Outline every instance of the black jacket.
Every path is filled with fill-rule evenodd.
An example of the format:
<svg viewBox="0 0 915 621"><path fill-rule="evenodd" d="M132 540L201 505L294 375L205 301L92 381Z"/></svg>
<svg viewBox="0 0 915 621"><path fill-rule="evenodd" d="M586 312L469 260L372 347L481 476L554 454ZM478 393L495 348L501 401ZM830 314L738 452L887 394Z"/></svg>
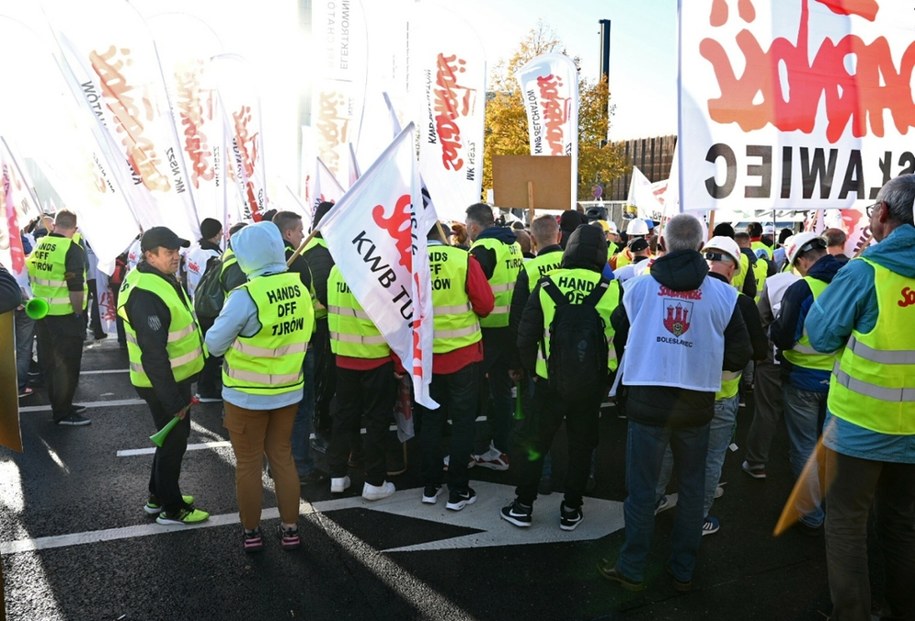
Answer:
<svg viewBox="0 0 915 621"><path fill-rule="evenodd" d="M0 314L17 309L22 302L20 287L14 277L7 271L5 267L0 266Z"/></svg>
<svg viewBox="0 0 915 621"><path fill-rule="evenodd" d="M509 323L511 343L513 344L517 342L518 329L524 309L530 296L530 286L528 274L526 270L522 269L519 274L514 287L511 300L510 307ZM562 248L557 244L544 247L537 255L541 256L555 252L562 253ZM520 361L515 360L512 365L513 368L519 368Z"/></svg>
<svg viewBox="0 0 915 621"><path fill-rule="evenodd" d="M715 393L660 386L625 386L625 375L621 380L624 386L623 399L626 414L630 419L646 425L681 427L701 426L709 422L714 414ZM708 274L708 267L701 254L695 251L674 251L656 260L650 270L651 276L661 284L675 291L687 291L697 289ZM738 371L743 369L754 354L740 308L736 304L725 331L723 370ZM630 323L624 305L620 303L611 319L616 332L615 341L618 356L622 356L629 330ZM660 346L642 354L660 356L665 351Z"/></svg>
<svg viewBox="0 0 915 621"><path fill-rule="evenodd" d="M762 326L760 314L756 304L753 299L744 294L738 295L737 306L745 323L750 340L752 349L752 360L765 360L768 350L768 338L766 333ZM718 279L723 282L727 282L725 278L718 274L710 272L709 277Z"/></svg>
<svg viewBox="0 0 915 621"><path fill-rule="evenodd" d="M571 236L562 257L561 268L566 269L582 268L601 274L606 262L607 246L601 230L596 227L583 226ZM540 301L540 284L538 283L527 300L517 328L517 345L522 366L533 378L535 374L537 351L544 334L544 320L543 311Z"/></svg>
<svg viewBox="0 0 915 621"><path fill-rule="evenodd" d="M176 413L188 405L180 395L187 390L179 389L179 383L175 381L166 349L168 334L171 321L171 314L166 304L158 296L147 290L137 289L132 291L125 307L128 320L136 333L137 343L141 352L141 363L152 384L152 390L167 412ZM136 269L143 273L153 274L163 279L180 293L181 285L173 276L167 275L155 269L145 261L141 261ZM179 382L183 385L196 381L196 375ZM138 388L137 392L145 399L144 391L149 389Z"/></svg>
<svg viewBox="0 0 915 621"><path fill-rule="evenodd" d="M755 298L758 292L754 268L758 260L760 260L752 250L748 248L741 248L741 253L747 257L749 262L749 268L745 278L741 292L751 298Z"/></svg>
<svg viewBox="0 0 915 621"><path fill-rule="evenodd" d="M494 251L480 246L471 248L470 252L479 262L487 279L491 279L496 265L496 255ZM517 240L517 238L512 230L506 227L494 226L486 229L480 233L476 240L489 238L496 239L508 245L514 244Z"/></svg>
<svg viewBox="0 0 915 621"><path fill-rule="evenodd" d="M288 268L289 271L298 273L302 282L307 289L311 292L313 284L313 278L309 265L300 253ZM285 250L285 258L287 262L294 253L295 249L290 242L284 240Z"/></svg>
<svg viewBox="0 0 915 621"><path fill-rule="evenodd" d="M310 269L315 296L323 306L327 307L327 284L330 272L335 263L328 249L320 245L316 245L301 254Z"/></svg>

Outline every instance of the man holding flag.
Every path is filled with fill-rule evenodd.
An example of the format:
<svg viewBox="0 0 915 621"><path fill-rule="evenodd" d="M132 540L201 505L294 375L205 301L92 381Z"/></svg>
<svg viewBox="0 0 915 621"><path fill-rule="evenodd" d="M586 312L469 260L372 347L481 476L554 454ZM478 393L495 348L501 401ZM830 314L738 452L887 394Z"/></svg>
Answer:
<svg viewBox="0 0 915 621"><path fill-rule="evenodd" d="M874 238L879 242L845 265L811 307L804 326L811 345L820 352L831 352L845 346L831 375L823 437L825 452L825 480L832 483L827 492L826 545L828 574L834 619L869 619L872 613L868 564L868 517L873 504L877 535L883 555L885 603L880 618L915 619L915 452L915 332L911 328L915 315L915 233L913 226L913 204L915 200L915 174L893 178L879 191L876 203L866 208Z"/></svg>

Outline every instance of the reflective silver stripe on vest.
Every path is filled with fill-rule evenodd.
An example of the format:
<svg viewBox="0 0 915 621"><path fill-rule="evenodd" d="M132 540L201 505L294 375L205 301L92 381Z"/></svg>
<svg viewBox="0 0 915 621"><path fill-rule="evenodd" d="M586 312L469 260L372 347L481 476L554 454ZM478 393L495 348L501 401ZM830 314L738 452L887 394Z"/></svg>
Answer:
<svg viewBox="0 0 915 621"><path fill-rule="evenodd" d="M192 362L203 355L202 349L198 348L182 356L168 360L172 369L179 367ZM129 366L130 370L137 373L146 374L146 373L141 363L130 363ZM130 335L126 335L128 341L135 342Z"/></svg>
<svg viewBox="0 0 915 621"><path fill-rule="evenodd" d="M291 354L305 353L307 349L307 343L299 343L291 344L275 348L263 348L251 345L236 339L232 345L232 349L242 354L254 357L267 358L276 358Z"/></svg>
<svg viewBox="0 0 915 621"><path fill-rule="evenodd" d="M328 312L342 316L354 317L359 319L370 320L369 316L362 310L358 310L353 308L336 306L337 305L331 305L327 307Z"/></svg>
<svg viewBox="0 0 915 621"><path fill-rule="evenodd" d="M838 369L834 371L837 383L851 391L857 393L883 401L892 403L899 402L911 402L915 401L915 388L891 388L879 386L853 378L845 372Z"/></svg>
<svg viewBox="0 0 915 621"><path fill-rule="evenodd" d="M272 387L279 385L303 381L304 376L301 372L292 374L277 375L273 374L262 374L254 372L241 370L228 367L223 371L231 378L247 382L269 385Z"/></svg>
<svg viewBox="0 0 915 621"><path fill-rule="evenodd" d="M732 371L722 371L722 381L730 381L738 378L742 375L741 371L734 372Z"/></svg>
<svg viewBox="0 0 915 621"><path fill-rule="evenodd" d="M849 339L847 347L858 356L872 362L880 364L906 364L915 365L915 351L909 350L878 350L858 341L853 334Z"/></svg>
<svg viewBox="0 0 915 621"><path fill-rule="evenodd" d="M503 292L510 291L514 288L514 281L509 283L499 284L495 285L491 285L491 289L494 294Z"/></svg>
<svg viewBox="0 0 915 621"><path fill-rule="evenodd" d="M67 280L49 280L38 278L30 278L32 285L37 285L49 287L67 287Z"/></svg>
<svg viewBox="0 0 915 621"><path fill-rule="evenodd" d="M433 315L453 315L462 314L472 310L472 305L469 303L466 304L449 306L433 306Z"/></svg>
<svg viewBox="0 0 915 621"><path fill-rule="evenodd" d="M490 317L498 314L508 314L510 309L510 305L505 305L501 306L494 306L492 312L491 310Z"/></svg>
<svg viewBox="0 0 915 621"><path fill-rule="evenodd" d="M71 304L71 301L69 297L65 298L45 298L49 305L58 305Z"/></svg>
<svg viewBox="0 0 915 621"><path fill-rule="evenodd" d="M197 349L178 357L170 359L170 364L173 369L192 362L203 355L202 349L198 348Z"/></svg>
<svg viewBox="0 0 915 621"><path fill-rule="evenodd" d="M346 334L335 332L331 332L331 338L340 342L361 344L369 346L374 345L381 345L387 343L382 335L370 336L366 336L351 334Z"/></svg>
<svg viewBox="0 0 915 621"><path fill-rule="evenodd" d="M195 331L196 327L193 321L187 326L181 330L175 331L170 331L166 340L171 343L179 340L191 334Z"/></svg>
<svg viewBox="0 0 915 621"><path fill-rule="evenodd" d="M473 325L451 330L433 330L433 338L437 340L440 339L453 339L460 338L480 333L480 328L477 324Z"/></svg>

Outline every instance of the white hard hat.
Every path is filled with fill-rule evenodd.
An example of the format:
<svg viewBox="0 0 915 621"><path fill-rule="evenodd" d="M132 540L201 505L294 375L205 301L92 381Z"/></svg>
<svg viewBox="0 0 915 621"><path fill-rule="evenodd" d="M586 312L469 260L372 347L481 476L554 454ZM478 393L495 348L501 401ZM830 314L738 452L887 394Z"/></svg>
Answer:
<svg viewBox="0 0 915 621"><path fill-rule="evenodd" d="M740 261L741 253L740 249L735 241L729 237L725 236L715 236L708 241L703 248L703 253L714 251L718 251L729 256L736 263L738 273L740 269Z"/></svg>
<svg viewBox="0 0 915 621"><path fill-rule="evenodd" d="M776 231L775 225L771 223L768 223L762 226L762 235L774 235Z"/></svg>
<svg viewBox="0 0 915 621"><path fill-rule="evenodd" d="M630 236L645 236L649 235L649 230L645 221L641 219L637 218L630 221L626 230L626 234Z"/></svg>
<svg viewBox="0 0 915 621"><path fill-rule="evenodd" d="M615 234L618 234L618 229L616 224L614 221L610 220L609 222L608 220L608 232Z"/></svg>
<svg viewBox="0 0 915 621"><path fill-rule="evenodd" d="M826 242L818 234L811 232L803 232L788 238L785 243L786 255L787 261L789 266L793 266L795 261L799 254L806 252L816 247L826 248Z"/></svg>

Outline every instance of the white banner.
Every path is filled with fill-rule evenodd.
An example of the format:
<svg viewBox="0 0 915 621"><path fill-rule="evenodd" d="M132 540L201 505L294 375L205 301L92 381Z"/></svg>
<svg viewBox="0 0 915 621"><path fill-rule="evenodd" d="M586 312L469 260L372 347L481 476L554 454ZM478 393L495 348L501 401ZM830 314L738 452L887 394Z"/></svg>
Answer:
<svg viewBox="0 0 915 621"><path fill-rule="evenodd" d="M264 157L264 142L262 131L260 99L257 94L256 81L250 65L243 57L232 54L223 54L212 58L209 69L213 72L223 112L227 142L229 146L230 170L243 201L244 208L243 219L260 221L261 215L270 208L267 192L267 178Z"/></svg>
<svg viewBox="0 0 915 621"><path fill-rule="evenodd" d="M719 0L680 1L679 145L681 156L680 199L683 210L730 208L748 210L846 208L858 201L873 201L879 188L892 177L915 171L910 129L915 126L915 113L911 85L915 15L910 4L891 0L844 1L812 0L723 2Z"/></svg>
<svg viewBox="0 0 915 621"><path fill-rule="evenodd" d="M425 235L435 220L434 210L422 207L413 142L413 127L411 123L322 220L319 228L345 280L365 311L412 376L416 401L430 408L439 407L429 396L432 359L432 326L431 283Z"/></svg>
<svg viewBox="0 0 915 621"><path fill-rule="evenodd" d="M316 166L310 195L313 196L313 201L310 206L312 221L316 209L321 202L328 202L337 203L343 196L345 191L334 175L327 167L320 158L316 158Z"/></svg>
<svg viewBox="0 0 915 621"><path fill-rule="evenodd" d="M17 211L17 199L21 199L22 189L17 190L14 167L8 156L8 152L4 148L0 153L0 202L0 210L3 214L0 218L0 264L8 270L19 281L26 272L25 263L25 255L21 235L21 229L27 222L21 219Z"/></svg>
<svg viewBox="0 0 915 621"><path fill-rule="evenodd" d="M419 162L423 180L436 202L436 210L445 219L463 221L467 206L481 201L483 147L486 95L486 69L484 47L470 24L441 7L417 4L410 26L412 38L410 49L412 77L410 98L415 104L413 118L419 128Z"/></svg>
<svg viewBox="0 0 915 621"><path fill-rule="evenodd" d="M315 130L317 153L337 179L349 179L349 142L358 144L364 104L368 55L365 15L361 0L341 0L337 2L312 2L312 32L313 52L307 64L313 81L311 116L310 124Z"/></svg>
<svg viewBox="0 0 915 621"><path fill-rule="evenodd" d="M74 3L58 6L52 26L63 60L63 70L74 93L81 96L87 111L106 129L100 145L143 227L167 226L181 237L195 239L199 237L199 226L192 194L189 190L183 158L154 44L142 19L128 2L114 0L99 0L96 9L105 18L84 20L84 9Z"/></svg>
<svg viewBox="0 0 915 621"><path fill-rule="evenodd" d="M569 208L574 208L577 200L578 124L579 94L577 69L573 61L563 54L550 53L537 56L519 69L516 75L527 114L531 156L571 156L571 194Z"/></svg>
<svg viewBox="0 0 915 621"><path fill-rule="evenodd" d="M175 124L178 129L185 165L194 197L198 217L202 220L208 217L222 222L225 232L230 227L230 219L227 213L225 131L224 119L212 73L206 70L211 58L222 52L222 44L206 23L186 13L168 13L154 16L148 20L157 40L163 70L171 101Z"/></svg>

